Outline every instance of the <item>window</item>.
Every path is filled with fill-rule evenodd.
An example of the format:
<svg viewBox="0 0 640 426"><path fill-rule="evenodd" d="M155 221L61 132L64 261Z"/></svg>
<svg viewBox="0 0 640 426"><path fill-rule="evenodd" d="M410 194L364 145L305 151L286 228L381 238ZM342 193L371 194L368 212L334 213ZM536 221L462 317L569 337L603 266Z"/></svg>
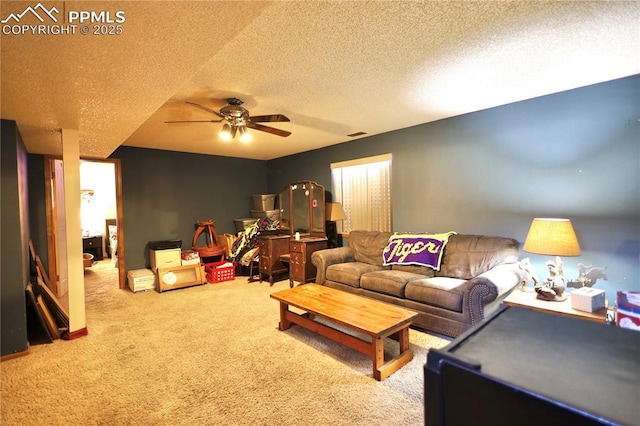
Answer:
<svg viewBox="0 0 640 426"><path fill-rule="evenodd" d="M331 164L333 193L335 202L342 203L347 219L338 223L338 231L342 233L348 233L354 230L364 230L391 231L391 153L378 156Z"/></svg>

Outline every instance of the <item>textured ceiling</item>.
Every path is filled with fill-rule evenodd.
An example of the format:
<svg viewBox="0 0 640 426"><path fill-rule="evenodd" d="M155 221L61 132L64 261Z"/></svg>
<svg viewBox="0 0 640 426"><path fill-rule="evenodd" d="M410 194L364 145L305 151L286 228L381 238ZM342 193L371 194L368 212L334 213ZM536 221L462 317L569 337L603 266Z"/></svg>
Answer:
<svg viewBox="0 0 640 426"><path fill-rule="evenodd" d="M81 156L105 158L121 145L257 159L270 159L353 140L346 135L359 131L372 135L560 91L640 73L640 2L530 2L310 1L245 2L213 1L40 2L47 8L56 7L62 16L74 10L126 12L121 35L69 34L4 34L1 38L1 118L16 120L29 153L61 154L61 128L79 129ZM165 120L215 120L217 116L184 103L189 100L218 111L231 96L241 98L252 115L283 114L290 118L290 123L264 123L293 133L287 139L255 130L249 143L219 141L220 123L165 124ZM0 15L3 20L38 2L2 1ZM32 15L24 14L19 24L39 24Z"/></svg>

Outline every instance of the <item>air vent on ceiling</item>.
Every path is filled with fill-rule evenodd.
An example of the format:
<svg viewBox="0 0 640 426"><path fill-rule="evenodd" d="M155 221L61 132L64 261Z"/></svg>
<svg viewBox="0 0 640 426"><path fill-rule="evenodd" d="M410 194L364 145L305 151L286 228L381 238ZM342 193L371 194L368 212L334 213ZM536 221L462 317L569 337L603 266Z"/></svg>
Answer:
<svg viewBox="0 0 640 426"><path fill-rule="evenodd" d="M356 132L354 133L346 135L349 137L354 137L359 136L366 135L366 132Z"/></svg>

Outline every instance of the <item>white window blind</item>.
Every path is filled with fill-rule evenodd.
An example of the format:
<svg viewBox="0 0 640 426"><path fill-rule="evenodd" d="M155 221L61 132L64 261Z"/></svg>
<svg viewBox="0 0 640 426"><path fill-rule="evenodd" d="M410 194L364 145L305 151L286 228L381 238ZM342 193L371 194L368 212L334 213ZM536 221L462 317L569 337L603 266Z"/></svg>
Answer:
<svg viewBox="0 0 640 426"><path fill-rule="evenodd" d="M366 230L391 231L392 220L391 215L392 208L391 203L391 169L392 157L390 153L378 156L331 164L334 201L341 203L344 209L347 219L338 223L338 231L342 233L348 233L354 230Z"/></svg>

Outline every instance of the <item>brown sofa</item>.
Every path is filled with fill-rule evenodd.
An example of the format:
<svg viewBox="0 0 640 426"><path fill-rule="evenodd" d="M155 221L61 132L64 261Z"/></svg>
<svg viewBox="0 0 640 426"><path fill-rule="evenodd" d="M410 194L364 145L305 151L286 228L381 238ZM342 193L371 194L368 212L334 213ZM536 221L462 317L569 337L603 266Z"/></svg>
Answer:
<svg viewBox="0 0 640 426"><path fill-rule="evenodd" d="M349 292L395 304L420 313L413 325L425 330L456 337L482 320L485 316L494 311L510 291L520 283L522 270L518 267L519 243L511 238L475 235L451 235L444 249L439 272L424 266L383 266L382 254L392 233L373 231L352 231L349 236L348 246L317 251L312 254L312 262L317 268L316 283Z"/></svg>

